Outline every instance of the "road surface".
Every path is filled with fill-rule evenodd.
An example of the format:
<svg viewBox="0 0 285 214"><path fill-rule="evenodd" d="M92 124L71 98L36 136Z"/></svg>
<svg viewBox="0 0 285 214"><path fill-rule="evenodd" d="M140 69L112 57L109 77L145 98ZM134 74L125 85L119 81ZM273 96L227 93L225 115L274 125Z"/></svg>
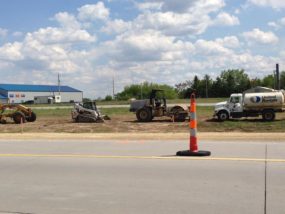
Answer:
<svg viewBox="0 0 285 214"><path fill-rule="evenodd" d="M177 151L187 149L188 142L173 140L169 141L123 140L77 140L61 141L57 140L9 141L1 139L0 144L0 213L91 213L184 213L251 214L269 213L274 214L283 214L285 209L284 199L285 195L285 142L258 142L254 141L242 142L226 142L204 141L199 144L201 150L210 150L213 156L200 158L182 158L174 156Z"/></svg>

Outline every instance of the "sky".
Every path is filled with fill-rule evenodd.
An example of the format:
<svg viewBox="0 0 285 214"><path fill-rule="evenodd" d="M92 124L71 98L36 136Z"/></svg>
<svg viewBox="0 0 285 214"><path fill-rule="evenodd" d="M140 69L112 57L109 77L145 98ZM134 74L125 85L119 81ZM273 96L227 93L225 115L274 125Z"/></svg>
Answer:
<svg viewBox="0 0 285 214"><path fill-rule="evenodd" d="M215 79L223 70L232 69L243 69L252 78L260 78L273 73L276 63L279 63L281 70L285 70L284 62L285 58L285 0L139 0L103 0L99 1L83 0L2 0L0 6L0 83L21 84L56 84L59 72L62 85L68 85L84 92L84 97L93 98L102 98L113 93L112 83L114 78L115 86L115 93L122 91L125 86L132 84L140 84L146 81L174 86L178 83L193 79L195 75L202 79L206 74Z"/></svg>

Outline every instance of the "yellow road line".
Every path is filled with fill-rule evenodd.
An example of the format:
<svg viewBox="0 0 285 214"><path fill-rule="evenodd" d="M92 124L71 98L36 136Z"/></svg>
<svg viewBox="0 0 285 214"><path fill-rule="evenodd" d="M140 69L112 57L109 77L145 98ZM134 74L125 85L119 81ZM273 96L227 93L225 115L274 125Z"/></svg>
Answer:
<svg viewBox="0 0 285 214"><path fill-rule="evenodd" d="M32 157L53 158L88 158L109 159L150 159L171 160L202 160L223 161L238 161L259 162L276 162L285 163L285 159L275 159L253 158L231 157L190 157L168 156L132 156L110 155L105 155L83 154L0 154L0 157Z"/></svg>

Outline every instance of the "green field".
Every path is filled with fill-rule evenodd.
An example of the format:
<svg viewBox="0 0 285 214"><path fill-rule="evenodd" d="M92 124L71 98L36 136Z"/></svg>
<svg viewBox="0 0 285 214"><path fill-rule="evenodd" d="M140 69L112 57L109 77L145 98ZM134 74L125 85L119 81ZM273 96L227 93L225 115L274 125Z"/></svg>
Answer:
<svg viewBox="0 0 285 214"><path fill-rule="evenodd" d="M98 106L105 105L126 105L130 104L130 101L120 101L114 100L112 101L96 101L96 103ZM197 103L215 103L227 100L229 98L198 98L196 99ZM25 106L30 107L45 107L50 106L55 107L60 106L58 107L67 106L72 106L75 104L71 103L61 103L57 104L51 104L53 105L47 104L33 104L31 105L25 104ZM173 104L174 103L188 103L191 101L188 99L175 99L171 100L167 100L167 103Z"/></svg>

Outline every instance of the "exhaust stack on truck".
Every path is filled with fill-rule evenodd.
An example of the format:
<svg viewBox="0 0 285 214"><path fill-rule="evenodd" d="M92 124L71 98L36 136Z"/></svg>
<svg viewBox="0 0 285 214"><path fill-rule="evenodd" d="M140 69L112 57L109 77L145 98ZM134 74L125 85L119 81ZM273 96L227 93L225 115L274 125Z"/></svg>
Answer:
<svg viewBox="0 0 285 214"><path fill-rule="evenodd" d="M246 91L242 93L235 94L231 94L230 98L228 101L215 104L215 108L214 117L217 117L219 121L224 121L230 118L255 117L262 116L263 120L268 121L274 121L276 112L281 112L285 111L285 90L276 90L268 88L262 87L256 87Z"/></svg>

